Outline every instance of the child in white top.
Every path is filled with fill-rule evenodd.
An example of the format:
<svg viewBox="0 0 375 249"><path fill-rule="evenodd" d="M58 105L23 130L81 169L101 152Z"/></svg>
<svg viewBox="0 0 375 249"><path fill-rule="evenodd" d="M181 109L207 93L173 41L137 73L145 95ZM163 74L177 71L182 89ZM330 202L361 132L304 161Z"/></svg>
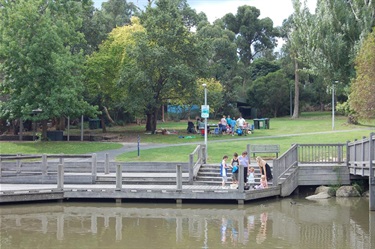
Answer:
<svg viewBox="0 0 375 249"><path fill-rule="evenodd" d="M224 155L221 163L221 169L220 173L221 171L222 183L222 188L225 188L225 184L227 181L227 170L228 166L227 166L226 162L228 158L228 156L226 155Z"/></svg>
<svg viewBox="0 0 375 249"><path fill-rule="evenodd" d="M249 171L248 180L248 184L250 185L250 189L254 187L255 183L255 179L254 172L255 171L253 167L250 167Z"/></svg>

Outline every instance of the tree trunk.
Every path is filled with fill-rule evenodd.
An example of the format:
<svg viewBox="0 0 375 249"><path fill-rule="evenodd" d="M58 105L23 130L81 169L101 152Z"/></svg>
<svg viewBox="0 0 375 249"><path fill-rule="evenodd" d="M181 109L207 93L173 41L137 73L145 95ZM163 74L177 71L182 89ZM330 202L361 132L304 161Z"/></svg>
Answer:
<svg viewBox="0 0 375 249"><path fill-rule="evenodd" d="M102 114L100 119L101 119L102 132L105 133L107 132L105 122L104 114Z"/></svg>
<svg viewBox="0 0 375 249"><path fill-rule="evenodd" d="M295 58L295 89L294 106L294 110L292 118L295 119L295 118L299 118L299 82L298 65L297 58Z"/></svg>
<svg viewBox="0 0 375 249"><path fill-rule="evenodd" d="M146 124L146 131L151 132L153 134L155 134L157 125L157 120L158 112L159 108L152 108L152 110L151 112L146 114L147 119Z"/></svg>
<svg viewBox="0 0 375 249"><path fill-rule="evenodd" d="M47 134L47 120L43 120L41 121L42 125L42 141L48 141Z"/></svg>

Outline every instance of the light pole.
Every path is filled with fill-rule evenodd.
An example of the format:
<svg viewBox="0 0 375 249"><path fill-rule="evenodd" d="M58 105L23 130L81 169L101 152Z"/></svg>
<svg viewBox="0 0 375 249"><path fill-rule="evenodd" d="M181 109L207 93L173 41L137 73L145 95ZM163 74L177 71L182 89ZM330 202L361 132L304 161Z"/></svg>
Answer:
<svg viewBox="0 0 375 249"><path fill-rule="evenodd" d="M205 122L204 133L205 149L205 159L206 161L208 156L207 135L207 117L205 114ZM207 109L207 84L202 84L202 85L204 88L204 104Z"/></svg>
<svg viewBox="0 0 375 249"><path fill-rule="evenodd" d="M332 130L334 130L335 124L335 100L334 102L335 98L334 100L335 92L335 84L339 83L337 82L339 81L334 81L332 85Z"/></svg>

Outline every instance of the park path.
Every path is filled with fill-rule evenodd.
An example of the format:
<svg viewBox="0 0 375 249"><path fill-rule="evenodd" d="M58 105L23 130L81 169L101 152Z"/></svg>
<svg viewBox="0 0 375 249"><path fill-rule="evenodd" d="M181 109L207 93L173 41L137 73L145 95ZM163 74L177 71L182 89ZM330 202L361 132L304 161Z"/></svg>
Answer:
<svg viewBox="0 0 375 249"><path fill-rule="evenodd" d="M321 134L342 133L347 132L347 130L343 130L337 131L330 131L316 132L293 134L284 134L271 136L251 137L251 135L244 136L238 137L240 136L234 136L233 139L223 139L211 141L210 139L209 143L220 143L224 142L229 143L235 141L240 141L245 140L252 141L250 140L269 139L285 137L300 136ZM137 151L138 149L138 143L132 142L134 143L126 142L119 142L123 145L120 149L102 151L96 152L98 160L104 160L106 154L109 154L109 160L113 160L119 155L126 152ZM198 142L191 142L175 144L146 143L140 143L140 151L157 148L165 148L170 147L192 145L196 145L204 143L204 140ZM370 131L374 128L364 128L362 129L355 129L357 130Z"/></svg>

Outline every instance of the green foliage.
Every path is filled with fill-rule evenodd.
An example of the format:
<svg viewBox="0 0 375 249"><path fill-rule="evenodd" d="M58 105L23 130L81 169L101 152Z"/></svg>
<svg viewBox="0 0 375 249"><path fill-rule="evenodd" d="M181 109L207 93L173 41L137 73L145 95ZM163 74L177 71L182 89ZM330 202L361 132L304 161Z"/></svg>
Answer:
<svg viewBox="0 0 375 249"><path fill-rule="evenodd" d="M358 113L359 117L367 119L375 117L375 86L374 82L375 74L375 27L372 33L370 33L366 39L363 44L356 60L356 64L357 76L353 81L351 87L351 91L349 102L352 109L357 113Z"/></svg>
<svg viewBox="0 0 375 249"><path fill-rule="evenodd" d="M260 13L259 9L251 6L244 5L239 7L235 16L231 13L227 14L223 17L223 21L226 27L230 30L236 34L236 41L239 55L241 62L245 65L249 65L254 59L256 55L261 53L268 49L271 49L275 47L275 36L277 35L277 31L273 28L273 24L272 19L268 18L259 19Z"/></svg>
<svg viewBox="0 0 375 249"><path fill-rule="evenodd" d="M196 86L195 82L204 67L203 60L205 51L198 45L196 35L190 32L186 25L186 18L184 10L189 7L186 5L181 5L181 1L160 0L156 2L156 8L148 6L145 12L141 17L141 24L145 27L146 32L137 34L136 39L136 43L132 50L127 51L132 61L122 67L122 76L119 83L127 88L128 95L124 102L129 103L129 108L143 108L147 116L146 130L153 132L156 130L156 121L161 106L171 100L183 98L188 94L195 91Z"/></svg>
<svg viewBox="0 0 375 249"><path fill-rule="evenodd" d="M257 78L253 83L250 88L248 92L248 102L254 107L258 109L258 115L265 117L271 115L276 118L280 114L286 114L285 106L288 106L289 98L289 87L290 83L285 74L281 69L275 72L269 73L265 76Z"/></svg>
<svg viewBox="0 0 375 249"><path fill-rule="evenodd" d="M365 191L364 185L363 181L356 181L352 183L352 186L362 195Z"/></svg>
<svg viewBox="0 0 375 249"><path fill-rule="evenodd" d="M9 95L9 100L1 105L3 115L7 115L16 118L44 120L62 116L75 116L83 114L91 115L96 111L82 97L83 86L82 81L82 72L83 58L82 53L72 50L74 46L82 41L82 34L76 30L82 25L81 14L82 10L81 5L75 1L65 1L61 2L37 0L33 1L20 0L3 2L0 15L1 20L0 27L1 36L0 57L2 61L1 68L4 78L2 85L2 90ZM32 115L35 108L43 111L37 115ZM44 135L46 130L42 130Z"/></svg>

